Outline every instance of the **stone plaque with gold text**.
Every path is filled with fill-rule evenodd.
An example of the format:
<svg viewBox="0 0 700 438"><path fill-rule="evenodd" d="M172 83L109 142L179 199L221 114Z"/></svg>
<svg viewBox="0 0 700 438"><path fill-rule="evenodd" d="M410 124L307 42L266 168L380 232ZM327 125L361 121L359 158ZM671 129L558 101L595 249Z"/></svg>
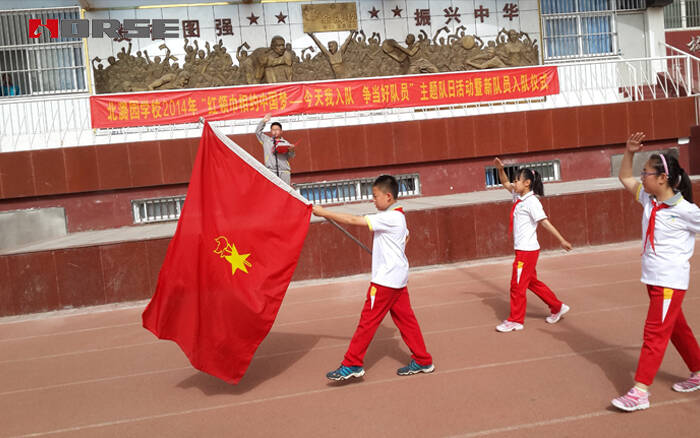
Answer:
<svg viewBox="0 0 700 438"><path fill-rule="evenodd" d="M342 31L357 30L357 15L356 4L352 2L344 3L316 4L307 4L302 6L303 29L305 33L314 32Z"/></svg>

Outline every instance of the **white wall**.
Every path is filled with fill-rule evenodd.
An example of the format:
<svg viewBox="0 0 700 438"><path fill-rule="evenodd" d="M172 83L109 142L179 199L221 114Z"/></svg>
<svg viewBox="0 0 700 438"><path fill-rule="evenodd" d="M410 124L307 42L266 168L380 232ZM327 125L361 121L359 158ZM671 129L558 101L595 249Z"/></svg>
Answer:
<svg viewBox="0 0 700 438"><path fill-rule="evenodd" d="M622 57L628 59L639 58L649 56L650 51L649 44L650 39L646 31L647 21L645 12L641 11L636 13L622 14L617 14L617 21L618 43L620 51Z"/></svg>
<svg viewBox="0 0 700 438"><path fill-rule="evenodd" d="M664 56L666 55L666 51L663 45L665 42L665 31L664 24L663 7L647 8L647 28L649 37L648 41L649 55L653 57Z"/></svg>
<svg viewBox="0 0 700 438"><path fill-rule="evenodd" d="M422 28L432 37L438 29L446 25L445 9L451 7L461 14L461 24L452 19L447 25L452 31L461 25L465 26L468 34L476 34L485 41L495 38L500 28L521 30L529 33L532 39L541 41L537 0L412 0L366 1L357 1L358 26L369 37L374 32L380 32L382 39L393 38L402 41L409 32L416 33ZM230 54L234 54L237 47L245 41L253 48L268 46L272 37L279 34L292 44L294 50L300 55L303 48L316 45L303 31L301 5L312 2L276 2L261 4L135 9L86 12L86 18L113 18L117 19L134 18L199 20L201 35L199 46L204 49L204 42L216 43L218 39L215 32L215 18L231 18L234 35L221 37ZM98 56L104 59L115 54L129 43L123 42L117 43L106 37L101 39L89 38L88 45L90 59ZM132 53L146 49L151 57L162 54L158 47L163 41L152 41L148 39L132 39ZM431 10L431 26L416 26L414 10L426 8ZM184 58L184 39L167 39L166 43L176 57ZM317 35L324 44L332 40L343 41L349 32L325 32ZM519 16L510 21L502 16L505 3L519 4ZM474 17L474 10L481 5L489 10L490 16L482 22ZM250 25L247 17L252 13L260 17L257 25ZM377 19L370 18L369 12L373 7L380 10ZM280 12L287 16L285 24L279 24L276 17ZM397 5L401 10L401 18L395 17L392 11Z"/></svg>

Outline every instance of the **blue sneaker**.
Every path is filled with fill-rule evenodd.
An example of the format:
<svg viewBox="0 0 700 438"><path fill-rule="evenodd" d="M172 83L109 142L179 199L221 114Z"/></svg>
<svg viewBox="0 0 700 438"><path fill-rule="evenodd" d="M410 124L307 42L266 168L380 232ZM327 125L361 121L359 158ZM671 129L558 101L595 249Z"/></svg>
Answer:
<svg viewBox="0 0 700 438"><path fill-rule="evenodd" d="M352 378L358 378L364 376L365 372L362 367L352 367L341 365L339 368L333 371L329 372L326 376L329 380L338 381L346 380Z"/></svg>
<svg viewBox="0 0 700 438"><path fill-rule="evenodd" d="M420 373L432 373L435 368L433 364L428 365L424 366L418 364L412 359L408 366L397 369L397 374L403 376L415 374Z"/></svg>

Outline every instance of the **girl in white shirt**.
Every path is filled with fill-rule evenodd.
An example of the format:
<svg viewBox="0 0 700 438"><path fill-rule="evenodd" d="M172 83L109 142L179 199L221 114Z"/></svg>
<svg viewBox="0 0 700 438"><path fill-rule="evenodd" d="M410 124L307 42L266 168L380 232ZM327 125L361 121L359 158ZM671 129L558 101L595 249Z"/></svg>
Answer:
<svg viewBox="0 0 700 438"><path fill-rule="evenodd" d="M549 306L551 313L545 320L549 323L557 323L562 316L570 310L569 306L563 304L547 286L537 278L536 267L540 248L537 238L536 230L539 223L557 238L565 250L570 251L572 246L549 221L537 196L544 196L544 190L539 172L526 168L522 168L518 170L515 181L511 183L503 168L503 163L497 157L493 162L499 171L500 180L505 189L513 194L513 206L511 210L510 225L514 240L515 258L513 266L510 294L511 309L509 318L495 328L500 332L509 332L515 330L522 330L526 308L526 290L530 289Z"/></svg>
<svg viewBox="0 0 700 438"><path fill-rule="evenodd" d="M653 154L645 164L641 176L641 184L633 175L633 155L642 149L643 133L639 132L629 136L619 174L620 181L644 207L642 219L642 283L646 284L650 300L649 308L644 328L643 342L633 388L626 394L611 401L620 410L631 411L649 408L649 388L660 366L669 340L673 343L691 372L690 378L671 387L680 392L688 392L700 389L700 348L696 339L686 321L681 308L681 304L689 283L689 261L694 251L695 235L700 229L700 210L692 201L692 184L687 174L680 166L677 159L669 154Z"/></svg>

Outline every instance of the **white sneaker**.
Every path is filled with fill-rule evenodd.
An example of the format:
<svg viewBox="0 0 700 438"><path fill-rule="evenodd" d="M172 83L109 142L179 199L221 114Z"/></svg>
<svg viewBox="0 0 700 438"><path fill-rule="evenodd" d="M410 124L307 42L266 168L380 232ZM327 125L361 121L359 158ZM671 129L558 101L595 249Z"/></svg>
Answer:
<svg viewBox="0 0 700 438"><path fill-rule="evenodd" d="M546 322L552 324L557 323L563 316L565 314L570 311L570 307L563 303L559 312L555 314L551 314L550 316L546 317Z"/></svg>
<svg viewBox="0 0 700 438"><path fill-rule="evenodd" d="M505 321L496 327L496 330L500 332L507 332L514 331L523 330L524 327L523 324L506 320Z"/></svg>

